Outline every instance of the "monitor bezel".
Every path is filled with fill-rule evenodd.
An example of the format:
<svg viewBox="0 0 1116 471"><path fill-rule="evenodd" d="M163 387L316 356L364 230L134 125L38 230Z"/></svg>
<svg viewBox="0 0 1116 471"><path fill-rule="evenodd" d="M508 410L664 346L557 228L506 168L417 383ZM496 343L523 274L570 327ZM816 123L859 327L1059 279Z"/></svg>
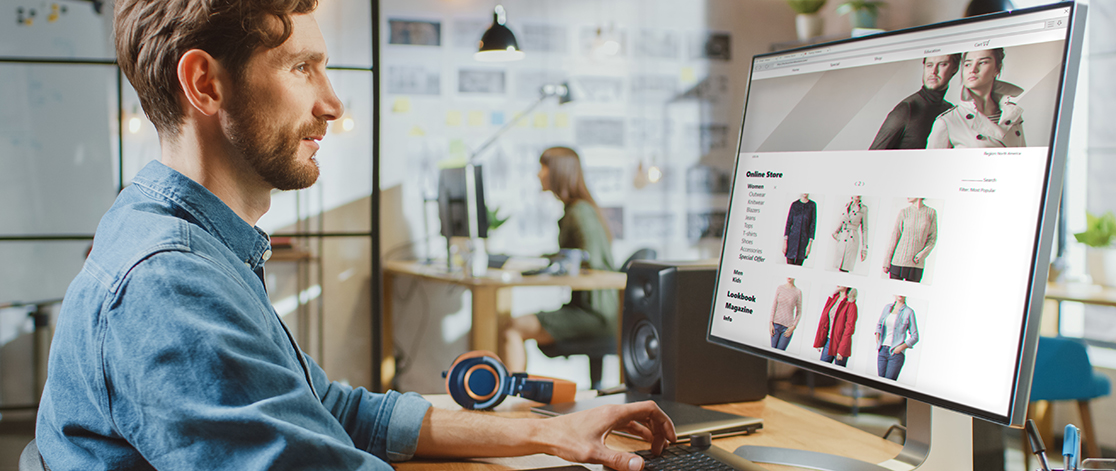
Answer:
<svg viewBox="0 0 1116 471"><path fill-rule="evenodd" d="M750 70L754 71L757 60L825 47L875 40L886 37L1004 19L1051 10L1069 8L1069 15L1055 116L1053 120L1041 202L1037 221L1035 243L1032 249L1032 270L1028 285L1023 322L1020 328L1020 343L1016 356L1015 375L1009 400L1009 409L1000 414L924 393L893 383L857 375L834 367L828 368L794 356L777 353L714 336L712 332L713 320L718 312L715 301L708 316L707 337L709 342L872 388L1004 425L1020 426L1025 418L1029 395L1050 254L1059 206L1078 67L1080 46L1083 39L1085 6L1068 1L1030 8L1002 12L869 35L755 55ZM743 132L751 90L751 71L743 107L734 165L732 188L736 188ZM723 238L713 296L720 292L727 238ZM730 198L726 216L726 224L731 220L733 202Z"/></svg>

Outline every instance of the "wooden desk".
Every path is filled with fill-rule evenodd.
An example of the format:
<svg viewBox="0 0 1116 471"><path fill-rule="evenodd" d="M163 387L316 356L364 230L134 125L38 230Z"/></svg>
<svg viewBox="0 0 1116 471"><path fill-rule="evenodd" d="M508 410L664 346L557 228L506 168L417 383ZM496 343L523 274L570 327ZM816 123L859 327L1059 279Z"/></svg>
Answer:
<svg viewBox="0 0 1116 471"><path fill-rule="evenodd" d="M762 430L751 435L714 440L714 445L732 451L742 445L771 446L810 450L855 458L873 463L882 462L895 457L903 447L898 444L770 396L763 400L754 402L706 406L710 409L763 418L765 422ZM420 460L394 464L399 471L480 471L516 469L505 465L488 463L481 460L455 462ZM494 412L488 412L510 417L540 417L528 411L534 403L518 398L509 398ZM630 451L646 449L650 446L642 441L610 435L606 444L615 449ZM425 396L438 408L458 408L446 394ZM760 464L771 471L794 470L798 468L776 465Z"/></svg>
<svg viewBox="0 0 1116 471"><path fill-rule="evenodd" d="M1053 304L1054 318L1050 320L1044 320L1042 324L1042 335L1060 335L1061 329L1062 302L1074 302L1093 305L1116 307L1116 288L1093 284L1076 282L1077 283L1048 283L1045 292L1046 308L1050 310L1050 305Z"/></svg>
<svg viewBox="0 0 1116 471"><path fill-rule="evenodd" d="M1095 305L1116 306L1116 288L1107 287L1099 285L1084 283L1048 283L1046 289L1044 298L1059 301L1069 301Z"/></svg>
<svg viewBox="0 0 1116 471"><path fill-rule="evenodd" d="M583 270L579 276L523 276L517 272L492 269L483 277L467 277L462 272L448 273L443 265L427 265L413 261L385 261L383 273L383 319L381 381L386 388L393 384L395 369L392 340L393 298L393 285L397 276L408 276L463 286L472 292L472 326L470 336L470 347L475 350L497 351L500 325L511 317L511 288L519 286L564 286L575 290L624 289L626 284L626 274L618 272Z"/></svg>

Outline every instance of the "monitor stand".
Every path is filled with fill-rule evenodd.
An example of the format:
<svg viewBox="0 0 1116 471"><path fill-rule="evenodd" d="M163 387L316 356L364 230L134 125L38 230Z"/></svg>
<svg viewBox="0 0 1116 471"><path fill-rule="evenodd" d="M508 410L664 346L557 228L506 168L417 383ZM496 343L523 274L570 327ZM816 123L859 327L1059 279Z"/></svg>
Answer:
<svg viewBox="0 0 1116 471"><path fill-rule="evenodd" d="M850 458L814 451L762 446L741 446L733 453L754 462L775 464L827 471L972 471L972 417L908 399L907 404L907 429L904 448L895 458L878 464L874 464Z"/></svg>

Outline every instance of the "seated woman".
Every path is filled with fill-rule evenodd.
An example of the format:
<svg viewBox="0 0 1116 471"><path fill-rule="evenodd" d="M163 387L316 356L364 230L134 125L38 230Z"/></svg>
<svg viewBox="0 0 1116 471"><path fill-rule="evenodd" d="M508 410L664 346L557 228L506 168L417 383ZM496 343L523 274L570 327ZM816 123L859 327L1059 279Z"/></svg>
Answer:
<svg viewBox="0 0 1116 471"><path fill-rule="evenodd" d="M554 311L516 317L501 328L500 357L511 372L522 372L526 367L525 339L535 339L539 345L547 345L574 339L592 338L616 335L619 300L615 290L597 290L593 291L572 291L570 302ZM563 249L581 249L589 254L588 265L592 270L615 270L611 249L611 234L599 209L586 186L579 157L574 150L564 147L554 147L544 151L540 158L541 169L538 174L543 190L549 191L564 203L564 215L559 221L559 247Z"/></svg>

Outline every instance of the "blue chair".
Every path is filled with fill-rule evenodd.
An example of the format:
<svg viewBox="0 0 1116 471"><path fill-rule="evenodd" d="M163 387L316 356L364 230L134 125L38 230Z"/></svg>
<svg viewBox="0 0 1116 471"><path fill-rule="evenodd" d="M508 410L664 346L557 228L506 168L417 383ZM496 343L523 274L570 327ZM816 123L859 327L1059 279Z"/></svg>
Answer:
<svg viewBox="0 0 1116 471"><path fill-rule="evenodd" d="M1052 425L1048 412L1049 406L1032 404L1038 401L1059 401L1072 400L1077 401L1079 410L1086 457L1101 457L1089 405L1090 400L1109 395L1111 391L1110 380L1104 375L1094 371L1088 356L1085 344L1080 340L1062 337L1040 337L1036 354L1030 398L1031 405L1028 409L1028 417L1034 418L1043 434L1049 436ZM1025 463L1030 454L1024 437Z"/></svg>

